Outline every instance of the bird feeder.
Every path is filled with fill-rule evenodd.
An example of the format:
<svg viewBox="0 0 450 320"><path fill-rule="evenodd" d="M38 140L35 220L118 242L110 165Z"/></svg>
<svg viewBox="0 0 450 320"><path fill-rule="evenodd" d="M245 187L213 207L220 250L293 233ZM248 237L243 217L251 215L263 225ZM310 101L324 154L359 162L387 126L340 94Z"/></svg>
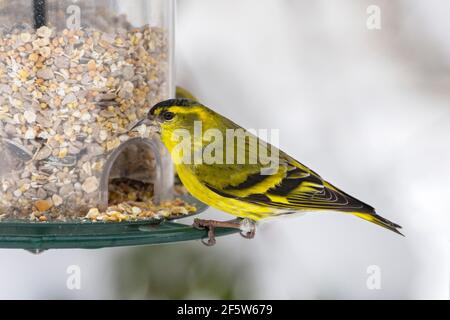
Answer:
<svg viewBox="0 0 450 320"><path fill-rule="evenodd" d="M125 179L152 184L153 202L169 201L173 196L173 167L167 151L156 137L143 128L137 137L130 134L129 128L145 116L151 106L174 95L173 70L173 27L174 4L172 0L18 0L0 2L0 151L2 155L0 170L0 247L40 250L55 248L90 248L170 242L202 238L204 232L162 219L150 218L137 221L105 222L82 219L91 208L107 209L112 180ZM186 201L198 206L197 213L206 208L188 196L183 196Z"/></svg>

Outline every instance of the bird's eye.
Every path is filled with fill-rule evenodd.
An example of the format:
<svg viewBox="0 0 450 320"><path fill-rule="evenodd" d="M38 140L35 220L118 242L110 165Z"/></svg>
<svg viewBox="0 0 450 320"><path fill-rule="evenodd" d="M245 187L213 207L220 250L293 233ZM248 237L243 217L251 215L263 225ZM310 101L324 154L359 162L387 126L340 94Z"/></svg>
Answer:
<svg viewBox="0 0 450 320"><path fill-rule="evenodd" d="M167 111L163 113L162 116L164 120L168 121L173 119L175 115L173 112L171 112Z"/></svg>

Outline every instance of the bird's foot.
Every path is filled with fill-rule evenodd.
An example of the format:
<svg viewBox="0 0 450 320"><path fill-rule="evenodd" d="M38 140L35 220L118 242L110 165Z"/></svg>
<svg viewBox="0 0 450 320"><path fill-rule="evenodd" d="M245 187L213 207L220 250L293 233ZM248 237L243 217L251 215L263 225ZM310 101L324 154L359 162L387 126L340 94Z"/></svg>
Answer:
<svg viewBox="0 0 450 320"><path fill-rule="evenodd" d="M254 221L250 219L246 218L242 220L241 220L239 224L240 225L239 227L241 236L247 239L252 239L255 237L256 229L256 225Z"/></svg>
<svg viewBox="0 0 450 320"><path fill-rule="evenodd" d="M212 246L216 244L215 232L215 228L220 227L224 228L228 228L239 229L241 236L247 239L251 239L255 237L256 227L255 222L249 219L244 219L240 221L219 221L213 220L195 219L193 225L194 228L201 229L207 229L208 231L207 239L202 239L202 243L208 246Z"/></svg>

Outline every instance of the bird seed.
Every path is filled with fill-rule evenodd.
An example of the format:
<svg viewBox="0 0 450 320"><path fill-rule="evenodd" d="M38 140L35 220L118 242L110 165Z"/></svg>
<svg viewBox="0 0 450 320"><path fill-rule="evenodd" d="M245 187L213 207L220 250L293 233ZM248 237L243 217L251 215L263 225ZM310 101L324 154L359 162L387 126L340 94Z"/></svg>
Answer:
<svg viewBox="0 0 450 320"><path fill-rule="evenodd" d="M169 67L168 40L165 30L151 26L133 28L124 20L123 26L105 32L93 27L71 30L44 26L36 30L24 24L10 27L0 27L0 147L3 159L0 171L0 211L2 219L29 219L35 221L48 221L55 219L81 218L119 221L149 215L156 210L154 206L138 204L124 210L118 208L106 216L94 210L99 205L100 183L106 161L111 153L121 144L135 135L128 130L138 119L142 119L152 105L167 98ZM144 136L150 134L143 129L137 134Z"/></svg>

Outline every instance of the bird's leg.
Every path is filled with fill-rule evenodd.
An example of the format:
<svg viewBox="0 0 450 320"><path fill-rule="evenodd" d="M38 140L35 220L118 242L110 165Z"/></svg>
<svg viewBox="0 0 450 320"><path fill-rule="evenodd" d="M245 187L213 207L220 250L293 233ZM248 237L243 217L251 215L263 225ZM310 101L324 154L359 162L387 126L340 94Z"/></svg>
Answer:
<svg viewBox="0 0 450 320"><path fill-rule="evenodd" d="M246 218L240 221L220 221L212 220L194 219L193 227L199 229L208 229L208 241L202 241L205 245L209 246L213 246L216 242L215 235L215 228L218 227L226 228L241 229L240 235L247 239L251 239L254 238L256 230L255 223L251 220Z"/></svg>

